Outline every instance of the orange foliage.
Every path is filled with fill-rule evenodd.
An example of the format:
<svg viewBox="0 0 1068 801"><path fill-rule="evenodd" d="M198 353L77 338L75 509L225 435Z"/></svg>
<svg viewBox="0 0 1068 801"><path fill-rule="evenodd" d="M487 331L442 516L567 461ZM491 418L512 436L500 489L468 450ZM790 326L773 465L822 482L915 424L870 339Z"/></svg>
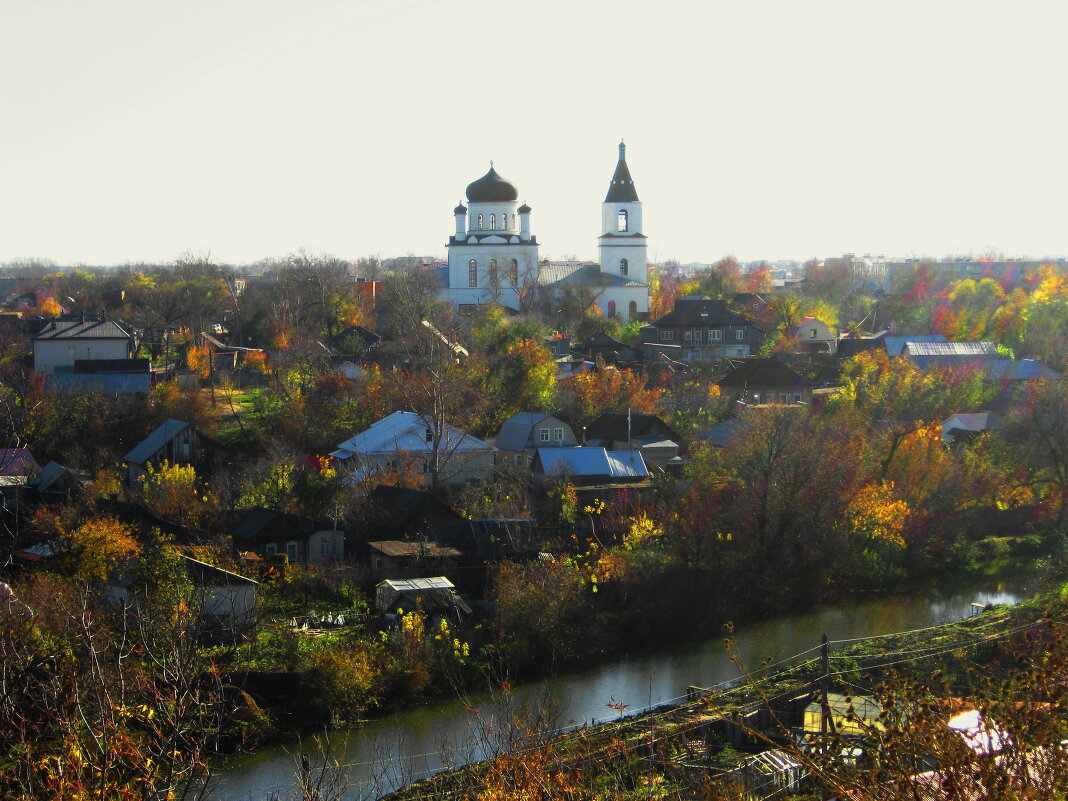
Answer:
<svg viewBox="0 0 1068 801"><path fill-rule="evenodd" d="M186 356L186 361L188 369L195 375L201 378L208 378L211 373L212 353L210 347L206 345L192 345L187 349Z"/></svg>
<svg viewBox="0 0 1068 801"><path fill-rule="evenodd" d="M644 377L636 372L608 367L595 370L581 373L561 382L558 391L562 407L571 413L573 421L577 426L591 421L603 412L625 412L629 409L634 413L658 413L661 390L647 387Z"/></svg>
<svg viewBox="0 0 1068 801"><path fill-rule="evenodd" d="M248 368L264 374L267 372L267 358L265 353L261 351L251 351L244 354L244 365Z"/></svg>
<svg viewBox="0 0 1068 801"><path fill-rule="evenodd" d="M40 301L38 310L42 317L50 318L59 317L62 313L62 308L58 302L53 297L47 297Z"/></svg>

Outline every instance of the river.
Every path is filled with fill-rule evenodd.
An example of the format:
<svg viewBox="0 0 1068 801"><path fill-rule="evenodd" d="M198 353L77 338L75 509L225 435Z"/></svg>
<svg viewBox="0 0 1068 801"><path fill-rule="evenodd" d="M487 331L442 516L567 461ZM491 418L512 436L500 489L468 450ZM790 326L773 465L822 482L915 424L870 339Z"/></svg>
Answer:
<svg viewBox="0 0 1068 801"><path fill-rule="evenodd" d="M484 693L469 699L428 704L376 720L350 732L335 756L344 765L349 789L345 799L372 799L452 765L484 756L486 740L499 736L517 703L537 704L550 697L556 727L563 728L619 717L618 705L625 705L625 715L680 699L689 685L707 686L737 678L739 670L727 653L722 638L622 658L584 670L576 670L543 683L518 688L507 702ZM906 595L879 595L739 625L735 635L737 653L747 666L758 666L762 660L781 661L817 646L823 633L836 640L898 632L953 621L973 613L973 603L1015 604L1043 588L1034 577L980 578L960 587ZM244 801L288 797L295 786L293 754L301 749L296 745L270 747L229 761L220 772L210 796L213 801Z"/></svg>

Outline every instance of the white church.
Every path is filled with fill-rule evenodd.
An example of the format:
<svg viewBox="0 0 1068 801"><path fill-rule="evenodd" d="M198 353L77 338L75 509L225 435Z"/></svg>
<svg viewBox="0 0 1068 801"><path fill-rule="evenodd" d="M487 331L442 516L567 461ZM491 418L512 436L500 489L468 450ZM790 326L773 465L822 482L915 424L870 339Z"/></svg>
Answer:
<svg viewBox="0 0 1068 801"><path fill-rule="evenodd" d="M603 313L628 319L645 318L649 308L646 237L643 233L641 205L625 157L625 146L621 141L617 165L602 207L598 262L538 262L538 239L531 233L531 208L525 204L517 206L518 192L514 184L500 176L491 165L488 173L466 187L467 207L461 203L455 209L455 232L448 242L447 286L441 288L441 297L461 308L494 302L516 310L527 311L546 293L557 295L570 288L586 287Z"/></svg>

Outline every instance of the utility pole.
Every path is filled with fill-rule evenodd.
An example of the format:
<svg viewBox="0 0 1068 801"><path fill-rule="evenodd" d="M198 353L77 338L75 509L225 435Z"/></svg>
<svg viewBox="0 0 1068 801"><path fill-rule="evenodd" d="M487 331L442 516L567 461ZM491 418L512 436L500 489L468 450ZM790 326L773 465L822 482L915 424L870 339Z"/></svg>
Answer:
<svg viewBox="0 0 1068 801"><path fill-rule="evenodd" d="M820 729L821 735L826 735L829 727L833 734L835 728L828 697L830 681L829 658L829 645L827 636L824 632L820 649L822 670L821 683L821 724Z"/></svg>

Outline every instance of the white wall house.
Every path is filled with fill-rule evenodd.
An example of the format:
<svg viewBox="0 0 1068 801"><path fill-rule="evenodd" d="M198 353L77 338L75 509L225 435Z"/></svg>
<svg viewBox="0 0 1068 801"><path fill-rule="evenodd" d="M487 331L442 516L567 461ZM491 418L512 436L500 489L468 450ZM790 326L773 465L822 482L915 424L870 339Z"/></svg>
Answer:
<svg viewBox="0 0 1068 801"><path fill-rule="evenodd" d="M59 371L72 372L75 360L116 360L129 359L133 351L132 336L114 321L83 318L74 320L53 320L33 338L34 369L37 374L47 374Z"/></svg>
<svg viewBox="0 0 1068 801"><path fill-rule="evenodd" d="M432 464L434 441L438 439L439 479L441 484L458 485L471 480L490 480L493 475L495 447L447 424L439 437L429 423L416 413L397 411L371 425L368 429L341 443L331 456L353 468L353 480L361 480L377 472L410 468L423 475L425 482L431 483L433 468Z"/></svg>
<svg viewBox="0 0 1068 801"><path fill-rule="evenodd" d="M625 157L625 144L620 143L618 161L601 212L601 232L598 240L599 262L588 265L577 263L568 270L558 263L548 270L538 262L538 243L530 228L530 207L525 203L518 206L518 190L491 167L488 173L466 187L468 206L458 205L454 210L455 230L448 242L447 285L441 289L440 296L459 307L495 302L516 310L531 304L521 302L542 292L555 297L570 288L584 287L592 292L602 313L632 319L647 314L649 306L646 237L643 232L642 208Z"/></svg>

